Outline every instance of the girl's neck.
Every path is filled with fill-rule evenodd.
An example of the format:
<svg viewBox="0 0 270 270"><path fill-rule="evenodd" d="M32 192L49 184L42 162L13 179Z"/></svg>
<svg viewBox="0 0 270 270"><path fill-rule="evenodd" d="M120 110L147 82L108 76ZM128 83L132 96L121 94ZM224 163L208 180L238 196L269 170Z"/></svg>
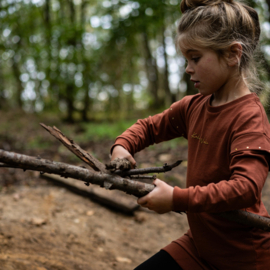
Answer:
<svg viewBox="0 0 270 270"><path fill-rule="evenodd" d="M237 99L241 97L251 93L247 86L242 78L236 80L232 80L221 89L215 92L212 97L211 106L220 106Z"/></svg>

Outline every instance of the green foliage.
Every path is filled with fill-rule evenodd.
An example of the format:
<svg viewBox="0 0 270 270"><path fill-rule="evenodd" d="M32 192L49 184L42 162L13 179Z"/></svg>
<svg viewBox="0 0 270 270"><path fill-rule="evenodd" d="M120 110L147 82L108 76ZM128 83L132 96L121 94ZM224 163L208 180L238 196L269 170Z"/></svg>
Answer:
<svg viewBox="0 0 270 270"><path fill-rule="evenodd" d="M137 121L133 120L130 120L128 121L107 122L95 123L90 123L84 124L82 125L85 131L83 133L78 139L81 140L79 139L86 141L90 140L92 141L105 139L109 139L113 140L122 133L133 124Z"/></svg>
<svg viewBox="0 0 270 270"><path fill-rule="evenodd" d="M161 109L183 96L188 78L183 76L184 72L183 60L173 52L177 21L181 17L179 5L181 0L142 0L132 1L126 0L78 1L48 0L32 1L2 0L0 4L0 82L0 110L7 110L19 107L28 112L53 112L59 116L64 114L68 121L95 119L97 114L103 114L108 115L104 119L113 114L121 118L131 118L134 114L143 109ZM254 7L258 10L262 26L262 57L264 61L263 68L264 72L260 72L261 80L269 83L270 76L269 71L270 61L269 44L269 10L270 2L249 0L248 4ZM171 80L171 76L181 81L181 86Z"/></svg>
<svg viewBox="0 0 270 270"><path fill-rule="evenodd" d="M26 146L25 144L26 149L31 150L35 150L39 149L39 150L43 149L47 149L52 146L52 142L47 140L45 140L44 136L42 137L36 136L31 138L30 138Z"/></svg>

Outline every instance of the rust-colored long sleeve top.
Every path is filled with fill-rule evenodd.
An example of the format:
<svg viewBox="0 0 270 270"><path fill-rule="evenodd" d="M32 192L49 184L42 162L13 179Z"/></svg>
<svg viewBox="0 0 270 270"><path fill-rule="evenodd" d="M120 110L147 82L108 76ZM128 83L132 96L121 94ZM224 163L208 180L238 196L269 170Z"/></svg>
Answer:
<svg viewBox="0 0 270 270"><path fill-rule="evenodd" d="M121 145L129 151L132 155L150 145L182 136L188 139L188 164L186 184L186 188L182 189L175 186L173 196L174 211L186 211L190 228L187 233L164 248L179 264L185 270L213 269L226 270L232 269L243 270L261 270L270 269L270 233L232 222L220 217L214 213L238 209L242 209L265 217L269 216L261 200L261 192L268 174L269 167L270 139L270 126L265 112L256 94L250 94L223 105L215 107L211 106L211 96L204 96L199 94L192 96L187 96L174 104L162 113L140 120L116 139L115 145Z"/></svg>

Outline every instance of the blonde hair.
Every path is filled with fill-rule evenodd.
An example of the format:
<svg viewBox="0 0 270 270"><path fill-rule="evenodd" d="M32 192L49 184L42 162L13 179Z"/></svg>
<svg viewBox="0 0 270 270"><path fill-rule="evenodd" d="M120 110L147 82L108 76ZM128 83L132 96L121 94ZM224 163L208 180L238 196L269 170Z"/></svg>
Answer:
<svg viewBox="0 0 270 270"><path fill-rule="evenodd" d="M194 44L194 46L201 47L213 50L220 56L222 57L231 44L236 42L241 44L242 48L242 55L240 60L239 58L239 71L251 91L258 92L262 86L257 76L257 70L255 65L254 54L259 42L260 32L260 26L257 12L252 8L242 3L231 0L182 0L180 7L183 14L178 27L178 46L180 37L183 33L186 41L190 44Z"/></svg>

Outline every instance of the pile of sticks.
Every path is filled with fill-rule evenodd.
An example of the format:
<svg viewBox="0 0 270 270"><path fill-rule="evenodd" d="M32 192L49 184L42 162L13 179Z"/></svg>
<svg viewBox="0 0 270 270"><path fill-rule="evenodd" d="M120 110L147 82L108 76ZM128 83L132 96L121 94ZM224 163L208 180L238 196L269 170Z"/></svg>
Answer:
<svg viewBox="0 0 270 270"><path fill-rule="evenodd" d="M76 166L64 163L51 161L38 157L34 157L6 151L0 149L0 167L18 168L18 169L38 171L42 174L46 173L58 175L65 178L71 178L82 181L87 185L91 184L98 185L109 190L119 190L138 197L142 197L152 191L156 187L152 184L146 183L140 180L149 179L155 179L155 176L143 176L142 174L166 172L179 165L182 161L178 161L171 165L166 164L162 167L158 167L142 169L137 169L125 171L116 170L112 173L105 165L83 149L72 140L66 137L60 130L55 127L50 127L43 124L40 125L56 138L66 147L90 167L89 169L84 166ZM270 219L248 212L240 210L235 210L216 214L222 217L249 227L255 227L266 231L270 231Z"/></svg>

